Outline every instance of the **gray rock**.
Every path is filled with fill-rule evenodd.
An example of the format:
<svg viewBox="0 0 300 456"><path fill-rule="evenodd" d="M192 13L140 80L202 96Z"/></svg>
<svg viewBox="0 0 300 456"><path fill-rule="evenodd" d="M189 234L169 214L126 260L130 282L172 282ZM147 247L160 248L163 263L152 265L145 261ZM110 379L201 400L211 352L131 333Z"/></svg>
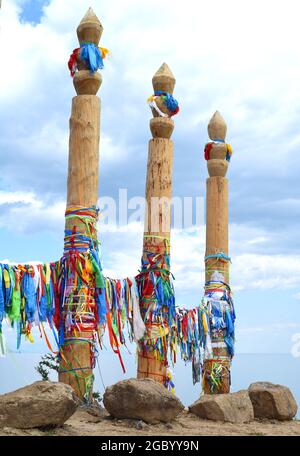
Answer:
<svg viewBox="0 0 300 456"><path fill-rule="evenodd" d="M148 423L153 424L161 422L168 422L176 417L184 408L184 407L178 398L170 392L161 384L151 379L135 379L130 379L121 381L107 388L104 394L103 401L104 405L107 410L113 417L118 418L125 419L125 418L142 420Z"/></svg>
<svg viewBox="0 0 300 456"><path fill-rule="evenodd" d="M297 412L297 404L293 395L287 387L280 385L273 384L269 382L257 382L251 384L248 389L250 398L253 406L255 418L261 419L265 418L270 419L274 419L282 421L286 420L290 420L294 418Z"/></svg>
<svg viewBox="0 0 300 456"><path fill-rule="evenodd" d="M90 405L86 405L86 404L80 406L80 410L81 410L94 417L99 419L100 420L104 419L107 415L107 410L106 412L105 408L98 404L94 403Z"/></svg>
<svg viewBox="0 0 300 456"><path fill-rule="evenodd" d="M145 426L144 422L142 420L138 420L136 423L136 429L138 430L142 430Z"/></svg>
<svg viewBox="0 0 300 456"><path fill-rule="evenodd" d="M62 425L75 411L79 402L71 386L62 383L46 381L37 381L37 382L12 392L0 396L0 428L5 426L23 429L27 429L39 427L54 426Z"/></svg>
<svg viewBox="0 0 300 456"><path fill-rule="evenodd" d="M203 419L235 423L243 423L252 421L254 418L253 408L247 390L244 390L234 393L211 395L206 394L201 397L189 407L189 411L194 414Z"/></svg>

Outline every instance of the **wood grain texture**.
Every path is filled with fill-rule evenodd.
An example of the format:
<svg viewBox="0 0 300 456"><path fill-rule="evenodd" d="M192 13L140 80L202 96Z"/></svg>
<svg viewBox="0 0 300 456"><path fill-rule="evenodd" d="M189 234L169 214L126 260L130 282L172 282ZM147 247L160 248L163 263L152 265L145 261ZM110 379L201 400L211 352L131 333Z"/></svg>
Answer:
<svg viewBox="0 0 300 456"><path fill-rule="evenodd" d="M98 194L99 151L100 127L100 99L93 95L80 95L73 98L72 105L72 112L70 120L70 131L69 150L67 194L67 206L77 205L85 207L89 207L97 204Z"/></svg>
<svg viewBox="0 0 300 456"><path fill-rule="evenodd" d="M211 177L206 180L206 252L206 256L212 254L222 252L228 255L228 179L218 176Z"/></svg>
<svg viewBox="0 0 300 456"><path fill-rule="evenodd" d="M143 253L144 259L146 259L145 250L156 252L158 247L161 254L163 255L167 252L168 244L165 243L164 239L170 240L171 220L172 177L173 161L173 140L161 138L156 138L149 141L146 186L146 198L148 209L148 214L145 218ZM149 353L145 359L138 351L138 378L152 378L160 383L164 383L166 376L166 365ZM168 265L164 263L164 267L168 270ZM151 238L150 235L159 236Z"/></svg>
<svg viewBox="0 0 300 456"><path fill-rule="evenodd" d="M173 141L169 139L160 138L156 138L149 141L148 160L147 166L146 189L145 193L148 210L147 216L145 219L145 234L154 234L165 237L170 237L171 213L172 183L173 153Z"/></svg>

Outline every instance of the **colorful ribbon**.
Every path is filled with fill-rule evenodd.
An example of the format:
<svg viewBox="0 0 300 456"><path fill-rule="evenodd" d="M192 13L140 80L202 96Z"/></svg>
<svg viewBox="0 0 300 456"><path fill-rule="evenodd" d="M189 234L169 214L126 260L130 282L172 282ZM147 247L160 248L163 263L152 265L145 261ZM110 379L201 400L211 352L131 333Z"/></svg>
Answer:
<svg viewBox="0 0 300 456"><path fill-rule="evenodd" d="M225 143L226 147L226 153L225 160L229 162L231 158L232 154L232 149L231 145L222 140L215 140L210 142L209 142L205 145L204 152L204 156L205 160L210 160L210 153L215 143Z"/></svg>
<svg viewBox="0 0 300 456"><path fill-rule="evenodd" d="M74 77L76 71L78 66L78 60L82 60L90 71L92 73L96 72L99 69L103 69L104 66L103 61L109 53L108 49L100 47L98 47L93 43L84 42L86 43L81 43L81 47L74 49L69 59L68 63L68 67L70 71L71 76Z"/></svg>

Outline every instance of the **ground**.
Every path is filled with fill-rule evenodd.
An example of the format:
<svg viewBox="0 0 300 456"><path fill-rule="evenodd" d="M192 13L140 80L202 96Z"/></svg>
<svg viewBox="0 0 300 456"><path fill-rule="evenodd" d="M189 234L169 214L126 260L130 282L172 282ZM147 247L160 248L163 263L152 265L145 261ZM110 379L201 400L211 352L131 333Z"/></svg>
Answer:
<svg viewBox="0 0 300 456"><path fill-rule="evenodd" d="M228 436L241 435L246 436L277 435L295 435L300 436L300 421L296 420L284 422L280 422L273 420L255 421L245 424L235 424L219 422L214 422L201 419L189 413L185 409L173 422L166 424L148 425L144 423L133 420L120 420L112 419L105 410L100 415L92 411L88 411L79 409L75 413L63 426L58 428L45 430L34 429L30 430L22 430L11 428L6 428L0 429L0 436L25 435L25 436L38 435L79 436L119 436L140 435L149 436L153 435L174 436L213 436L224 435Z"/></svg>

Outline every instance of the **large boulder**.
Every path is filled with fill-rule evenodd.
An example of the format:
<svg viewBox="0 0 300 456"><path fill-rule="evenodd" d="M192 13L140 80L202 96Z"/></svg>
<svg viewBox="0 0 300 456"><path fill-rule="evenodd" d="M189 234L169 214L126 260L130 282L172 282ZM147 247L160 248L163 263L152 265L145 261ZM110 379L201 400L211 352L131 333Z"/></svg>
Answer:
<svg viewBox="0 0 300 456"><path fill-rule="evenodd" d="M250 398L253 406L255 418L261 419L265 418L270 419L274 419L282 421L286 420L290 420L294 418L297 412L297 404L289 388L281 385L273 384L269 382L257 382L251 384L248 389Z"/></svg>
<svg viewBox="0 0 300 456"><path fill-rule="evenodd" d="M160 422L168 422L175 418L184 408L181 402L174 394L170 392L161 384L151 379L136 379L133 378L121 381L107 388L104 394L103 401L105 407L111 416L121 419L125 418L142 420L147 423L154 424Z"/></svg>
<svg viewBox="0 0 300 456"><path fill-rule="evenodd" d="M206 394L200 397L200 399L195 402L189 407L189 411L194 414L203 419L235 423L243 423L252 421L254 418L253 408L247 390L243 390L235 393L233 393L212 395Z"/></svg>
<svg viewBox="0 0 300 456"><path fill-rule="evenodd" d="M62 425L75 411L79 402L71 386L61 383L46 381L38 381L34 383L12 392L0 396L0 427L11 427L23 429Z"/></svg>

